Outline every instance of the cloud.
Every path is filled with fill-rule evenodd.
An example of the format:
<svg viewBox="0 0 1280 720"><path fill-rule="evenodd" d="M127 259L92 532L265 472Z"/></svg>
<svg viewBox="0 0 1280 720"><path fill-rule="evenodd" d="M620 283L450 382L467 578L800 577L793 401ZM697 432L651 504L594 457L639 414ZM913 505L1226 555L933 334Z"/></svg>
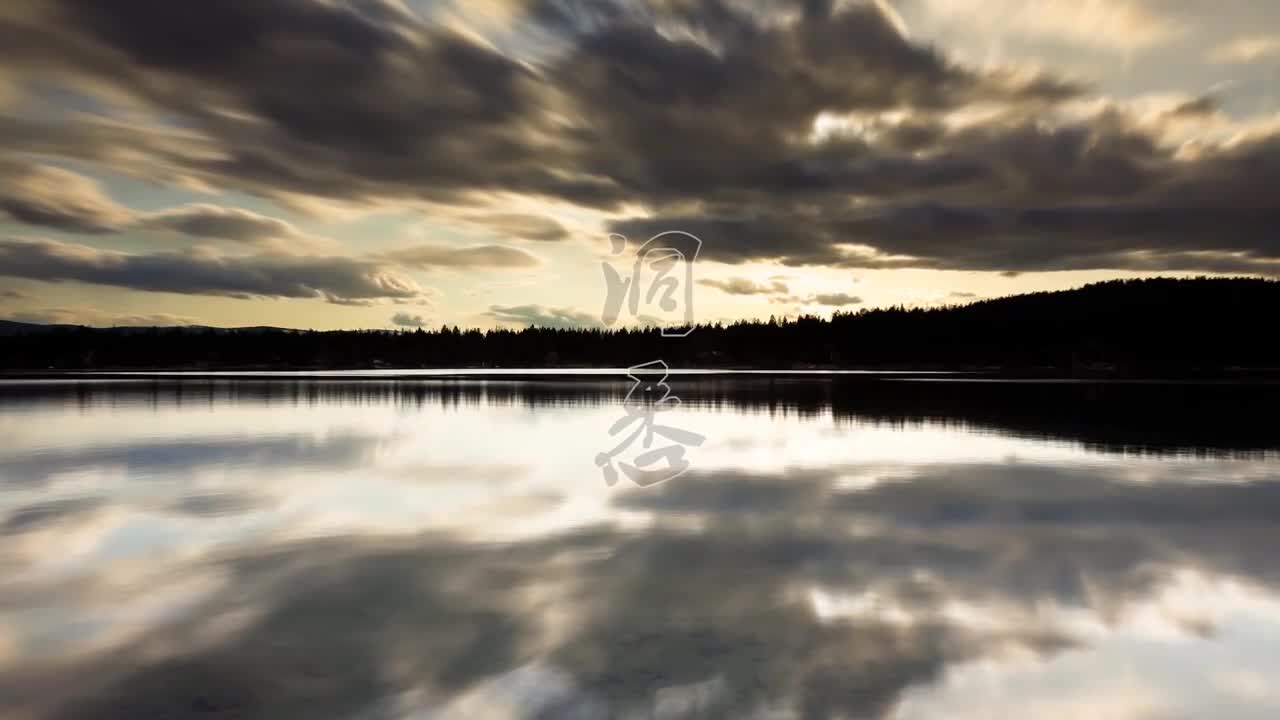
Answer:
<svg viewBox="0 0 1280 720"><path fill-rule="evenodd" d="M426 325L426 320L421 314L410 314L406 312L397 312L391 318L391 323L399 326L420 328Z"/></svg>
<svg viewBox="0 0 1280 720"><path fill-rule="evenodd" d="M186 131L175 144L148 137L150 127L113 125L110 138L103 127L70 121L60 128L63 150L94 158L111 152L102 145L136 137L134 161L143 161L154 170L268 194L285 191L351 200L399 196L453 199L461 188L485 187L543 188L556 185L527 135L541 125L533 112L537 79L528 67L446 29L425 25L409 11L388 12L389 2L328 3L309 0L282 0L235 7L221 3L199 3L181 11L150 0L128 0L110 13L82 0L57 0L37 10L5 13L6 46L15 58L10 67L31 77L48 77L179 122ZM415 92L412 88L449 87L450 92Z"/></svg>
<svg viewBox="0 0 1280 720"><path fill-rule="evenodd" d="M1217 101L1212 97L1208 96L1204 96L1180 104L1168 112L1168 115L1176 117L1187 117L1210 116L1217 114L1219 110Z"/></svg>
<svg viewBox="0 0 1280 720"><path fill-rule="evenodd" d="M20 222L47 227L69 232L92 233L114 232L132 221L133 213L106 196L95 182L83 176L60 168L0 160L0 212Z"/></svg>
<svg viewBox="0 0 1280 720"><path fill-rule="evenodd" d="M705 279L697 281L700 285L716 288L727 294L734 295L764 295L785 294L789 292L787 285L779 280L771 280L767 286L746 278L734 277L726 280Z"/></svg>
<svg viewBox="0 0 1280 720"><path fill-rule="evenodd" d="M1280 246L1262 230L1280 220L1280 209L1260 207L1162 206L1111 207L1096 205L1081 205L1072 207L1015 209L959 206L919 206L897 209L884 216L853 219L842 225L849 238L876 242L880 253L846 255L835 263L850 267L923 267L996 271L1011 273L1051 270L1182 270L1227 273L1280 274ZM950 241L956 244L944 249L938 244Z"/></svg>
<svg viewBox="0 0 1280 720"><path fill-rule="evenodd" d="M740 296L767 295L771 303L804 305L803 304L837 307L862 304L862 298L845 293L821 293L809 295L808 298L791 295L787 284L781 279L771 279L769 284L761 284L746 278L735 277L724 280L715 280L711 279L699 280L699 284L716 288L727 294Z"/></svg>
<svg viewBox="0 0 1280 720"><path fill-rule="evenodd" d="M360 302L384 299L411 299L423 297L424 291L412 280L398 275L379 262L351 258L265 254L246 256L225 256L207 251L180 253L167 252L140 254L103 250L83 245L46 240L10 239L0 241L0 275L52 282L76 281L146 291L245 298L322 298L332 302Z"/></svg>
<svg viewBox="0 0 1280 720"><path fill-rule="evenodd" d="M272 498L248 492L230 491L191 494L181 497L166 507L166 511L177 515L202 518L225 517L248 514L271 506L273 502Z"/></svg>
<svg viewBox="0 0 1280 720"><path fill-rule="evenodd" d="M537 257L523 250L497 245L482 245L458 248L440 245L421 245L384 254L387 260L408 267L418 269L443 268L526 268L539 266L540 262Z"/></svg>
<svg viewBox="0 0 1280 720"><path fill-rule="evenodd" d="M165 313L135 315L131 314L117 314L90 308L48 308L50 309L29 310L8 314L7 319L24 323L83 325L98 327L160 327L185 326L199 324L198 319L188 316Z"/></svg>
<svg viewBox="0 0 1280 720"><path fill-rule="evenodd" d="M1280 246L1268 229L1280 221L1280 210L1263 189L1280 185L1280 134L1265 134L1208 150L1194 159L1181 158L1118 113L1090 121L1056 126L1021 122L957 128L940 136L938 149L924 156L883 154L878 162L835 162L849 149L834 147L828 161L809 173L812 188L864 186L874 196L857 208L842 197L815 192L800 203L782 194L754 196L749 211L727 207L728 213L659 215L613 221L610 229L626 234L641 234L664 227L682 227L704 239L703 255L711 260L733 263L768 260L790 265L827 265L841 267L959 269L1004 272L1063 270L1167 270L1275 274Z"/></svg>
<svg viewBox="0 0 1280 720"><path fill-rule="evenodd" d="M950 293L949 292L948 297L958 299L971 299L979 297L977 294L969 292L954 291Z"/></svg>
<svg viewBox="0 0 1280 720"><path fill-rule="evenodd" d="M195 204L149 213L138 213L117 203L105 194L93 179L59 168L0 159L0 212L19 222L75 233L100 234L121 232L133 228L174 232L200 238L219 239L248 244L265 244L275 241L287 241L295 245L308 244L312 241L290 223L240 208Z"/></svg>
<svg viewBox="0 0 1280 720"><path fill-rule="evenodd" d="M808 303L815 304L834 307L841 307L860 304L863 302L862 298L840 292L842 293L821 293L813 295L809 298Z"/></svg>
<svg viewBox="0 0 1280 720"><path fill-rule="evenodd" d="M0 536L10 536L22 534L45 527L58 525L101 508L107 502L103 498L88 496L50 500L18 508L9 513L0 524Z"/></svg>
<svg viewBox="0 0 1280 720"><path fill-rule="evenodd" d="M1187 29L1182 23L1159 12L1148 3L1137 0L923 0L926 11L936 23L972 24L986 36L1013 39L1027 37L1085 47L1121 51L1139 50L1167 43L1183 34Z"/></svg>
<svg viewBox="0 0 1280 720"><path fill-rule="evenodd" d="M610 229L640 237L677 226L705 239L704 256L719 262L1028 272L1085 269L1273 273L1275 209L1264 189L1275 186L1277 134L1202 140L1195 148L1167 143L1165 131L1136 121L1118 104L1081 118L1063 106L1088 97L1090 87L1055 74L1014 67L965 65L910 36L884 3L780 2L754 5L710 1L607 0L597 3L509 0L494 14L510 23L489 36L385 0L279 0L260 4L194 3L179 9L147 0L125 0L108 11L86 0L53 0L0 15L9 74L21 73L23 88L43 82L95 102L57 122L19 112L0 115L0 154L29 153L99 165L171 185L235 190L301 206L340 202L356 207L423 207L423 201L464 208L461 216L506 237L554 242L568 236L558 220L537 214L477 212L502 198L610 213ZM1095 46L1149 49L1184 33L1183 23L1135 0L1105 2L929 0L929 8L960 21L996 22L1004 33ZM153 213L147 223L249 243L291 232L282 221L209 205ZM426 244L360 262L410 268L534 267L537 257L499 244L456 249ZM7 210L54 226L106 233L127 221L81 184L78 201L23 200ZM1176 108L1172 117L1201 118L1214 110L1206 98ZM335 302L370 302L359 295L340 295Z"/></svg>
<svg viewBox="0 0 1280 720"><path fill-rule="evenodd" d="M502 325L569 329L567 328L602 327L602 322L598 316L569 308L548 308L535 304L508 307L493 305L483 315Z"/></svg>
<svg viewBox="0 0 1280 720"><path fill-rule="evenodd" d="M219 239L248 244L266 244L273 241L288 241L295 245L308 244L312 241L290 223L244 209L203 204L195 204L149 213L137 213L109 198L93 179L59 168L0 160L0 211L19 222L76 233L98 234L117 233L134 228L174 232L200 238Z"/></svg>
<svg viewBox="0 0 1280 720"><path fill-rule="evenodd" d="M622 22L583 34L554 77L562 91L576 100L591 121L580 131L590 141L580 155L587 171L609 177L614 193L655 203L741 196L748 192L793 193L822 190L806 176L823 162L804 141L820 113L903 111L936 112L980 101L1015 104L1073 96L1078 89L1051 79L968 72L931 50L908 42L874 5L855 4L840 12L818 10L787 25L762 25L719 4L684 4L673 21L710 36L705 43L672 39L653 28Z"/></svg>
<svg viewBox="0 0 1280 720"><path fill-rule="evenodd" d="M30 297L28 294L15 290L6 289L4 290L0 290L0 299L17 300L26 299Z"/></svg>
<svg viewBox="0 0 1280 720"><path fill-rule="evenodd" d="M206 204L192 204L144 215L139 219L137 226L147 229L169 231L200 238L219 239L248 244L262 244L277 240L305 242L306 238L298 229L288 222L239 208L223 207Z"/></svg>
<svg viewBox="0 0 1280 720"><path fill-rule="evenodd" d="M155 117L181 118L181 129L78 118L57 126L13 120L9 129L14 144L204 183L271 195L290 193L355 202L415 197L447 202L478 191L541 195L593 206L613 206L640 197L677 193L721 179L754 179L790 153L790 141L819 111L951 106L981 99L1032 100L1074 94L1075 88L1045 79L1031 84L959 69L935 52L909 43L883 11L857 4L837 14L817 3L808 17L790 25L763 25L750 14L715 3L654 3L644 9L656 23L701 29L718 52L631 22L626 9L605 3L592 14L607 21L586 28L548 3L532 2L527 26L561 35L568 48L537 72L516 59L403 12L366 12L372 1L355 6L302 0L282 0L251 8L204 2L178 12L156 2L133 0L109 13L83 0L56 0L44 11L10 15L13 68L151 111ZM450 86L450 93L405 92L406 87Z"/></svg>
<svg viewBox="0 0 1280 720"><path fill-rule="evenodd" d="M560 241L569 238L569 232L557 221L549 217L530 214L494 214L474 216L472 220L485 226L498 235L506 237L544 242Z"/></svg>
<svg viewBox="0 0 1280 720"><path fill-rule="evenodd" d="M1208 54L1208 58L1211 62L1221 64L1245 64L1276 57L1280 57L1280 35L1253 35L1238 38L1212 49Z"/></svg>

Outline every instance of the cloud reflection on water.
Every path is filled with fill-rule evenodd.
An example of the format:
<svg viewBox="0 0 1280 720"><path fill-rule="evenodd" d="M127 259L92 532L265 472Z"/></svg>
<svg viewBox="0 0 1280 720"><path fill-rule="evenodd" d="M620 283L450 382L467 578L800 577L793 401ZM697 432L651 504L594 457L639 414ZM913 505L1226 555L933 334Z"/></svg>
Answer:
<svg viewBox="0 0 1280 720"><path fill-rule="evenodd" d="M175 388L68 388L11 398L0 392L0 432L19 440L0 449L0 565L0 716L45 718L230 717L236 718L389 717L886 717L1273 716L1276 700L1256 678L1280 671L1272 651L1280 637L1280 568L1273 559L1280 523L1280 467L1258 435L1207 433L1208 446L1187 445L1197 419L1163 418L1171 438L1135 421L1150 412L1123 408L1111 428L1082 425L1089 402L1060 396L1068 421L1053 425L1051 409L965 404L963 393L923 396L896 408L882 388L849 402L856 388L704 385L682 413L709 440L690 474L655 489L605 488L590 461L617 409L608 386L472 384L230 386L201 400L199 384ZM1149 452L1131 453L1139 434Z"/></svg>

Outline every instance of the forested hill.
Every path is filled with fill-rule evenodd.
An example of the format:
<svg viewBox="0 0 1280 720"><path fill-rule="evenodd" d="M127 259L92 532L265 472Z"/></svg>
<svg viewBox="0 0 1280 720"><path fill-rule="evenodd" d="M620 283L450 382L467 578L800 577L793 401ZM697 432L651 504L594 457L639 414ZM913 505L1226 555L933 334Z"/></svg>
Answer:
<svg viewBox="0 0 1280 720"><path fill-rule="evenodd" d="M1069 291L1021 295L944 308L922 309L888 308L837 314L830 320L807 316L791 320L700 326L686 338L662 338L656 330L573 330L534 328L519 330L303 331L268 328L221 329L211 328L102 329L6 323L0 330L0 369L220 368L521 367L628 366L660 358L673 367L745 367L769 369L808 367L919 368L994 368L1133 375L1280 368L1280 337L1275 316L1280 308L1280 282L1256 279L1158 279L1100 283Z"/></svg>

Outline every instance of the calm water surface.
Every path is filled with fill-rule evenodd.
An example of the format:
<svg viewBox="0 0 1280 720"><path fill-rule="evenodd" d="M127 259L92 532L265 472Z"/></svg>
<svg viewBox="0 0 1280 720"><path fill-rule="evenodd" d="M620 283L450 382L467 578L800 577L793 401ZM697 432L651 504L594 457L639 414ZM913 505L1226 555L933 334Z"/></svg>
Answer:
<svg viewBox="0 0 1280 720"><path fill-rule="evenodd" d="M685 378L671 381L683 404L658 420L707 438L687 451L688 473L653 487L606 483L594 455L613 446L627 384L617 379L139 378L0 381L0 717L49 719L256 718L554 718L1274 718L1280 715L1280 439L1272 416L1280 391L1275 386L1157 386L966 383L824 376Z"/></svg>

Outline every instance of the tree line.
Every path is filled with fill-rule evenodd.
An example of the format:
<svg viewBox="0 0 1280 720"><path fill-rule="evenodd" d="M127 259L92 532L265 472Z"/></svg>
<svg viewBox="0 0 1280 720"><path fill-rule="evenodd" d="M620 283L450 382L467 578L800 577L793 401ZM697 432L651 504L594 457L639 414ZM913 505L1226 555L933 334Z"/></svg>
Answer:
<svg viewBox="0 0 1280 720"><path fill-rule="evenodd" d="M458 367L518 368L625 367L661 358L673 367L790 369L795 368L1037 369L1140 375L1280 367L1280 346L1274 315L1280 307L1280 282L1246 277L1109 281L1067 291L1034 293L937 308L892 307L835 313L830 319L815 316L699 325L686 338L663 338L657 329L478 329L310 331L277 329L24 327L0 339L0 368L12 370L140 369L145 368L199 369L423 368Z"/></svg>

